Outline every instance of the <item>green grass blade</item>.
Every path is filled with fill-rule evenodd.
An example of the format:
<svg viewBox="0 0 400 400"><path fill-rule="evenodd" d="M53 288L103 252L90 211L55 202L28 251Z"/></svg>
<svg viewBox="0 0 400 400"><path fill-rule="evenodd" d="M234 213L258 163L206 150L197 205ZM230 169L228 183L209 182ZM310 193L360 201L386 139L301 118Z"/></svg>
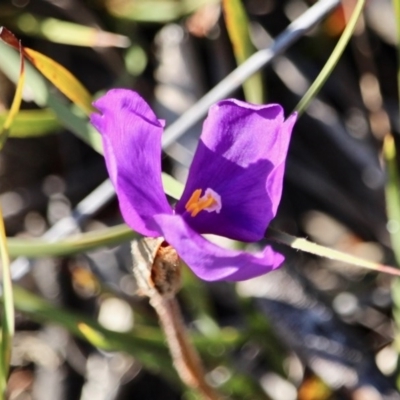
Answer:
<svg viewBox="0 0 400 400"><path fill-rule="evenodd" d="M13 257L20 256L33 257L60 256L84 252L103 246L110 246L119 244L131 240L137 236L127 225L122 224L116 226L100 230L76 235L56 242L52 242L42 239L28 239L8 238L8 242L9 254Z"/></svg>
<svg viewBox="0 0 400 400"><path fill-rule="evenodd" d="M251 41L249 30L249 23L246 12L241 1L239 0L224 0L222 1L226 25L237 63L239 65L246 61L255 51L255 49ZM262 76L260 72L257 72L249 78L243 83L243 88L246 100L247 101L252 103L261 104L264 102L264 98Z"/></svg>
<svg viewBox="0 0 400 400"><path fill-rule="evenodd" d="M92 105L92 97L90 93L76 77L66 68L51 58L35 50L22 46L13 33L4 27L0 27L0 39L13 48L18 51L28 60L39 70L41 74L47 78L52 84L75 104L81 108L88 116L94 111L94 107Z"/></svg>
<svg viewBox="0 0 400 400"><path fill-rule="evenodd" d="M130 42L128 37L100 30L101 29L53 18L42 18L36 15L29 13L24 13L9 22L20 31L30 36L40 37L56 43L79 46L96 47L120 47L124 48L129 46Z"/></svg>
<svg viewBox="0 0 400 400"><path fill-rule="evenodd" d="M209 4L218 3L220 0L186 0L182 1L168 0L137 0L129 2L106 2L106 6L111 15L116 17L140 22L163 23L170 22L189 14L204 5Z"/></svg>
<svg viewBox="0 0 400 400"><path fill-rule="evenodd" d="M57 97L50 95L48 105L55 113L64 126L100 154L103 154L103 150L102 146L101 137L93 126L88 122L86 117L75 107L68 106L62 103Z"/></svg>
<svg viewBox="0 0 400 400"><path fill-rule="evenodd" d="M383 152L386 163L388 178L385 190L386 205L389 228L393 225L389 231L391 239L392 247L398 266L400 266L400 185L398 168L396 160L396 146L392 135L386 135L384 143ZM394 305L393 308L393 316L396 324L395 339L394 341L397 353L400 354L400 279L396 279L393 283L391 291ZM398 96L400 96L400 0L392 0L395 15L397 44L397 78ZM400 389L400 365L397 361L396 376L396 380L397 388Z"/></svg>
<svg viewBox="0 0 400 400"><path fill-rule="evenodd" d="M49 91L48 85L45 80L35 68L26 61L25 66L26 77L25 78L25 84L33 98L33 101L41 107L46 106L50 94ZM19 76L19 71L18 67L19 63L19 56L17 52L6 44L0 41L0 68L3 72L12 82L17 83Z"/></svg>
<svg viewBox="0 0 400 400"><path fill-rule="evenodd" d="M101 138L93 127L87 122L87 117L75 109L64 104L54 95L50 92L49 87L45 79L33 66L27 62L25 63L26 73L25 84L29 88L35 103L41 107L50 107L58 119L66 127L77 136L94 148L97 152L102 152ZM0 42L0 68L10 80L16 83L19 75L17 67L19 62L18 54L11 48L5 44Z"/></svg>
<svg viewBox="0 0 400 400"><path fill-rule="evenodd" d="M127 225L123 224L96 231L76 235L59 241L53 242L43 239L30 239L8 238L8 243L9 253L12 257L23 256L30 257L61 256L88 251L101 246L110 246L131 240L138 236ZM162 173L162 179L164 187L167 194L175 199L180 198L183 191L183 185L168 174Z"/></svg>
<svg viewBox="0 0 400 400"><path fill-rule="evenodd" d="M273 239L294 249L338 261L377 272L391 274L389 275L400 276L400 270L391 266L385 265L358 257L344 252L333 249L311 242L304 238L300 238L275 230L272 228L268 228L268 238Z"/></svg>
<svg viewBox="0 0 400 400"><path fill-rule="evenodd" d="M41 136L53 133L61 128L62 126L51 109L39 109L37 110L19 110L18 114L15 117L11 127L9 136L15 138L24 138ZM0 125L3 125L6 119L8 112L0 112Z"/></svg>
<svg viewBox="0 0 400 400"><path fill-rule="evenodd" d="M396 31L397 41L397 76L398 94L400 97L400 0L392 0L394 10L395 14L396 27L397 33ZM399 109L400 107L400 100L399 102Z"/></svg>
<svg viewBox="0 0 400 400"><path fill-rule="evenodd" d="M387 134L384 141L383 150L383 155L386 163L387 179L385 190L385 196L388 225L388 230L390 234L391 245L398 265L400 265L400 200L399 175L396 157L396 149L394 139L391 134ZM400 279L398 278L392 283L393 315L396 326L396 330L395 332L396 338L394 342L397 353L400 354L400 333L399 329L400 325ZM397 387L400 388L400 372L398 364L396 373Z"/></svg>
<svg viewBox="0 0 400 400"><path fill-rule="evenodd" d="M56 323L68 330L72 334L87 341L100 348L107 351L122 351L132 355L145 365L150 370L163 372L173 370L170 366L171 361L162 336L158 330L152 330L148 328L141 330L137 329L133 332L125 333L115 332L107 329L102 326L96 321L86 316L73 313L55 306L35 295L16 285L14 289L15 308L28 315L31 319L40 323ZM166 378L173 378L175 374L171 373ZM0 298L0 302L5 300Z"/></svg>
<svg viewBox="0 0 400 400"><path fill-rule="evenodd" d="M399 175L396 160L396 150L393 135L389 134L385 138L383 148L383 154L386 164L388 178L385 189L386 205L387 215L389 223L389 229L392 245L393 250L396 256L397 262L400 266L400 203L399 180ZM394 228L390 230L390 225Z"/></svg>
<svg viewBox="0 0 400 400"><path fill-rule="evenodd" d="M0 136L0 148L4 148L3 147L9 135L11 127L17 114L19 112L22 100L22 92L24 87L25 77L25 62L24 57L22 51L22 47L19 42L20 64L19 75L14 96L10 109L6 117L1 129Z"/></svg>
<svg viewBox="0 0 400 400"><path fill-rule="evenodd" d="M1 305L1 329L0 360L0 395L2 399L6 399L5 395L9 370L9 365L11 357L12 341L14 334L14 311L13 292L10 268L10 263L8 251L3 216L0 208L0 241L1 263L1 268L2 272L1 276L2 282L2 289L3 301Z"/></svg>
<svg viewBox="0 0 400 400"><path fill-rule="evenodd" d="M95 320L82 314L73 313L55 306L17 285L14 288L14 297L16 309L25 314L35 321L41 323L55 323L63 327L72 334L89 342L95 346L107 351L121 351L132 355L148 369L158 373L162 373L165 377L175 383L179 382L171 363L169 352L165 345L165 339L160 329L137 324L131 332L124 333L112 331L105 328ZM197 334L192 339L201 352L210 359L222 361L223 356L213 354L208 350L214 346L223 346L227 351L243 343L246 337L233 328L219 330L219 335L206 338ZM0 305L4 300L0 296Z"/></svg>
<svg viewBox="0 0 400 400"><path fill-rule="evenodd" d="M297 105L296 104L295 110L301 115L309 105L311 101L315 98L322 87L332 72L339 60L351 37L353 33L364 6L365 4L365 0L358 0L350 19L331 55L318 76Z"/></svg>
<svg viewBox="0 0 400 400"><path fill-rule="evenodd" d="M162 175L162 181L164 190L166 194L175 199L180 199L183 193L184 185L171 176L163 172Z"/></svg>

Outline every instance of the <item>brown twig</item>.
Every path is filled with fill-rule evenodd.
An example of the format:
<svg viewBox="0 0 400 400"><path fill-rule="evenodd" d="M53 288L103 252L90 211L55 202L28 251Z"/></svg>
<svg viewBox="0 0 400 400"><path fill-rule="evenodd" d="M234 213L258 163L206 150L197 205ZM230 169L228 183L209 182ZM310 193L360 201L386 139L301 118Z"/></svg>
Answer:
<svg viewBox="0 0 400 400"><path fill-rule="evenodd" d="M208 384L205 378L205 372L197 352L188 337L187 333L175 295L180 288L181 280L181 263L175 250L164 242L163 238L147 238L132 242L133 269L141 294L149 297L150 303L157 313L168 344L174 365L180 377L185 384L201 393L205 400L218 400L222 397Z"/></svg>

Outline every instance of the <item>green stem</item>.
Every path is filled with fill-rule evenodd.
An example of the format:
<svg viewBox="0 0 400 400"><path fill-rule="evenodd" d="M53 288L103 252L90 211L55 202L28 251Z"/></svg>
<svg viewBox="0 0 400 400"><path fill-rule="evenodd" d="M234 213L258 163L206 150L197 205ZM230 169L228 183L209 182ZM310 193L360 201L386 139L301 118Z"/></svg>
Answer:
<svg viewBox="0 0 400 400"><path fill-rule="evenodd" d="M295 108L299 115L301 115L309 105L311 101L315 98L322 87L333 71L349 41L353 33L364 6L365 4L365 0L358 0L355 8L335 48L318 76Z"/></svg>
<svg viewBox="0 0 400 400"><path fill-rule="evenodd" d="M303 238L298 238L283 232L277 231L271 228L267 228L268 238L286 245L294 249L338 261L359 267L393 275L400 276L400 270L396 268L366 260L343 252L325 247L309 241Z"/></svg>

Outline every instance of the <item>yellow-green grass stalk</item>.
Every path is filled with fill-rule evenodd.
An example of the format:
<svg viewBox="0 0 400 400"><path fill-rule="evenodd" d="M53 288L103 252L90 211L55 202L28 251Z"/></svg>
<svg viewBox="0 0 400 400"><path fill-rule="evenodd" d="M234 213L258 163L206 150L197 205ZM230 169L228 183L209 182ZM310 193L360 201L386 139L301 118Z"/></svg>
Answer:
<svg viewBox="0 0 400 400"><path fill-rule="evenodd" d="M385 137L383 152L386 163L386 167L388 176L386 187L386 208L392 247L398 266L400 266L400 195L399 174L396 159L396 145L393 136L389 134ZM393 314L396 325L395 342L395 347L398 354L398 358L396 376L396 380L397 388L400 389L400 279L396 279L393 283L392 288L392 296L394 305L393 310ZM393 5L397 29L397 77L398 95L400 99L400 0L393 0ZM399 112L400 110L400 101L399 99Z"/></svg>
<svg viewBox="0 0 400 400"><path fill-rule="evenodd" d="M255 51L254 47L251 40L249 28L249 21L241 0L223 0L222 3L227 30L232 44L234 54L238 65L239 65L246 61ZM264 100L264 89L261 72L257 72L247 79L243 84L243 89L246 101L257 104L262 104Z"/></svg>
<svg viewBox="0 0 400 400"><path fill-rule="evenodd" d="M3 300L1 306L1 311L0 362L0 394L2 400L6 398L7 381L9 372L9 366L11 357L12 341L14 334L14 312L13 293L8 250L4 222L1 207L0 208L0 241L1 263L2 296Z"/></svg>
<svg viewBox="0 0 400 400"><path fill-rule="evenodd" d="M394 140L392 134L387 134L384 141L383 151L383 155L386 163L387 179L385 190L386 209L387 213L388 225L391 241L393 251L398 265L400 265L400 201L399 180L399 176L396 158L396 149ZM400 351L400 279L398 278L393 282L392 289L392 296L394 305L393 312L393 316L396 324L395 345L398 354ZM400 389L400 378L399 376L400 366L398 362L397 373L397 385Z"/></svg>

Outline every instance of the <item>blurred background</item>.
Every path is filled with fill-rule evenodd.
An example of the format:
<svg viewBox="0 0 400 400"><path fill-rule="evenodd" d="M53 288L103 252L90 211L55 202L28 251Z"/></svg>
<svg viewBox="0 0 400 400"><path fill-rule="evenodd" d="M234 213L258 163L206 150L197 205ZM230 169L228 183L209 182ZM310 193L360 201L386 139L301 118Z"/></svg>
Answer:
<svg viewBox="0 0 400 400"><path fill-rule="evenodd" d="M179 299L186 323L208 371L207 381L230 399L313 400L359 400L400 399L396 386L398 357L396 318L400 305L396 281L392 277L316 257L279 245L275 246L287 256L283 268L260 278L235 284L201 282L186 269ZM129 240L119 245L105 247L64 257L40 257L30 260L19 258L14 270L17 316L8 394L12 400L197 399L196 394L184 387L175 374L158 321L147 300L137 295L132 274ZM372 261L395 265L390 236L400 231L400 223L385 216L385 186L387 181L381 155L383 137L390 131L398 143L399 119L397 86L396 25L393 6L389 0L369 0L347 49L320 93L296 124L287 161L283 197L272 227ZM52 58L72 72L95 97L112 87L133 88L151 103L158 116L171 124L236 67L241 58L234 50L227 9L224 14L220 0L3 0L0 4L0 25L7 27L26 45ZM103 157L77 136L86 130L87 118L75 108L48 82L33 71L24 90L22 110L35 112L25 121L22 116L0 154L0 198L8 235L25 239L43 236L50 227L69 216L76 206L107 178ZM288 116L328 59L357 1L343 0L343 4L258 74L245 88L234 91L232 97L257 102L279 102ZM300 0L242 0L246 18L235 29L250 32L247 54L271 45L273 39L315 2ZM184 183L201 129L201 122L195 124L163 154L163 169ZM14 96L18 54L3 44L0 48L0 108L3 118ZM122 223L116 199L111 198L83 219L73 232L92 232ZM248 246L250 251L261 247L264 243Z"/></svg>

